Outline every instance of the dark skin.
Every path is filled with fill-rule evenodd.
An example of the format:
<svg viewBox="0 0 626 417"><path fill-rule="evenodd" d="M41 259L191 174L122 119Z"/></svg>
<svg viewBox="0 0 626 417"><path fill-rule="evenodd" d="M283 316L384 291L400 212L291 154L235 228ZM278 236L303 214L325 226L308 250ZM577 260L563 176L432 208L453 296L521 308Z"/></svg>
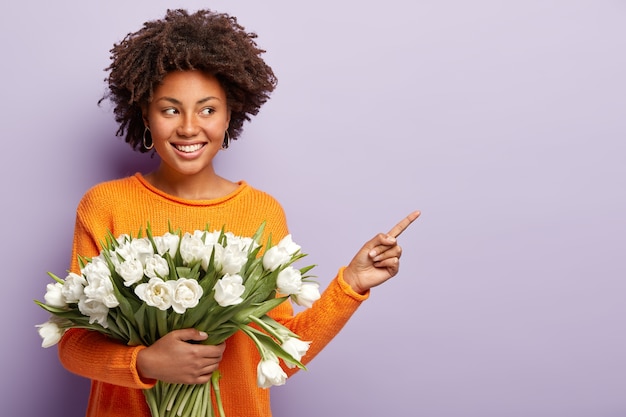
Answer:
<svg viewBox="0 0 626 417"><path fill-rule="evenodd" d="M227 344L213 345L206 345L190 343L188 341L204 341L208 335L195 329L183 329L173 331L165 335L152 345L140 351L137 357L137 367L141 377L154 379L172 383L195 384L203 384L209 382L212 374L217 369Z"/></svg>
<svg viewBox="0 0 626 417"><path fill-rule="evenodd" d="M172 383L201 384L209 382L212 372L218 369L226 344L214 345L207 345L188 343L188 341L203 341L208 337L206 333L191 329L184 329L170 332L152 345L140 351L137 358L137 367L141 376L145 378L150 378ZM355 292L363 294L372 288L382 284L396 275L399 270L399 261L402 251L397 239L420 215L419 210L411 213L392 228L386 234L380 233L364 244L345 269L343 275L344 279L352 288Z"/></svg>
<svg viewBox="0 0 626 417"><path fill-rule="evenodd" d="M407 229L420 215L419 210L411 213L396 225L386 234L380 233L364 245L357 253L348 266L344 270L344 279L352 288L357 293L363 294L372 288L382 284L397 274L399 269L399 260L403 249L398 244L397 239L403 231Z"/></svg>

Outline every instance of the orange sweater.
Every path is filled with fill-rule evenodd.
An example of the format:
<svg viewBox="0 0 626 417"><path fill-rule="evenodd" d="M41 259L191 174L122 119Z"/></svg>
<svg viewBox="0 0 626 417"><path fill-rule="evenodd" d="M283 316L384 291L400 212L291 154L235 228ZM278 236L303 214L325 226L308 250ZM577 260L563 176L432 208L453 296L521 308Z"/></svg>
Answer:
<svg viewBox="0 0 626 417"><path fill-rule="evenodd" d="M169 221L174 228L191 231L204 228L208 222L210 229L224 228L238 235L252 236L262 222L267 221L263 243L270 233L275 243L289 232L283 210L275 199L242 181L232 194L213 200L183 200L164 193L148 184L140 173L127 178L102 183L89 190L78 205L72 256L71 271L79 272L77 255L94 256L100 251L100 243L109 230L116 236L125 233L134 235L149 222L155 235L167 233ZM58 346L60 360L67 370L92 380L87 417L132 417L150 416L142 391L153 386L155 381L140 378L136 368L136 356L143 346L130 347L106 337L97 332L71 328L64 336ZM312 344L303 359L306 364L337 334L367 296L357 294L343 281L341 268L338 275L311 308L294 315L292 306L286 301L270 314ZM245 335L238 332L229 339L220 366L222 399L227 417L271 417L269 390L256 387L256 371L259 355L255 346ZM295 373L296 369L284 369L289 374Z"/></svg>

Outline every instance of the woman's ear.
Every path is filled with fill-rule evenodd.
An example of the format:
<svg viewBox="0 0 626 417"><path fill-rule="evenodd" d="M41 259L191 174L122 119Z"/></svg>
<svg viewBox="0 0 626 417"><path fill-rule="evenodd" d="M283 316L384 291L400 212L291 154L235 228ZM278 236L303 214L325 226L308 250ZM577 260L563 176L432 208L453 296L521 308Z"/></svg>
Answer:
<svg viewBox="0 0 626 417"><path fill-rule="evenodd" d="M149 128L148 109L145 105L141 107L142 117L143 122L145 127Z"/></svg>

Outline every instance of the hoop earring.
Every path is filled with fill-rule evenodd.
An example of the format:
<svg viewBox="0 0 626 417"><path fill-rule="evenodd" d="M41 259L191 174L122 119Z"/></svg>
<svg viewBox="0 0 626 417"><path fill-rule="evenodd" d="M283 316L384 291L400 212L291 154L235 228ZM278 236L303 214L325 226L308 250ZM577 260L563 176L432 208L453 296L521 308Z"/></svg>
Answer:
<svg viewBox="0 0 626 417"><path fill-rule="evenodd" d="M150 150L153 148L154 144L152 139L151 134L150 135L150 144L148 147L146 137L146 133L150 133L149 129L146 125L143 135L143 139L142 143L144 147L146 150Z"/></svg>
<svg viewBox="0 0 626 417"><path fill-rule="evenodd" d="M227 149L229 145L230 140L230 136L228 130L226 130L225 132L224 141L223 139L222 149Z"/></svg>

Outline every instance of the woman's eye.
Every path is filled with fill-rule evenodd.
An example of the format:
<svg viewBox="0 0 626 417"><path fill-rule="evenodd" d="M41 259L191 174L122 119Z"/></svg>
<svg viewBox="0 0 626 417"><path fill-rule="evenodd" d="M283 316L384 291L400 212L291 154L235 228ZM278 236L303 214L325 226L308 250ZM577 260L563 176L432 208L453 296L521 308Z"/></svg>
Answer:
<svg viewBox="0 0 626 417"><path fill-rule="evenodd" d="M209 115L213 113L215 111L211 108L203 108L200 113L203 115Z"/></svg>
<svg viewBox="0 0 626 417"><path fill-rule="evenodd" d="M177 114L177 113L176 109L172 108L166 108L168 109L164 109L163 112L166 115L173 115Z"/></svg>

